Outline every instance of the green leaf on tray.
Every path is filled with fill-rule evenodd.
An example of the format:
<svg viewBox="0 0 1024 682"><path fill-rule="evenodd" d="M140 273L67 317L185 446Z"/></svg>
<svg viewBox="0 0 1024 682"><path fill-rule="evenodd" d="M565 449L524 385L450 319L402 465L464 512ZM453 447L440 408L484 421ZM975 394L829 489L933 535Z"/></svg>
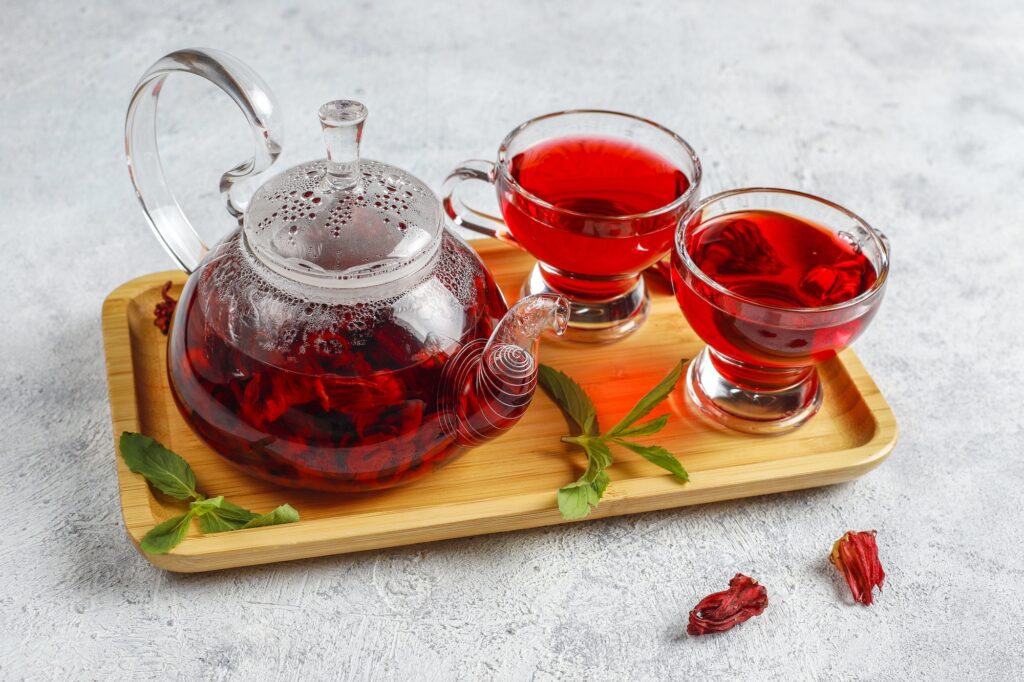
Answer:
<svg viewBox="0 0 1024 682"><path fill-rule="evenodd" d="M569 376L549 366L541 364L539 368L538 380L541 385L558 405L577 425L584 435L595 435L599 432L596 410L591 400L582 387Z"/></svg>
<svg viewBox="0 0 1024 682"><path fill-rule="evenodd" d="M680 378L685 360L681 360L668 375L644 396L612 430L604 434L599 433L596 409L592 401L580 385L564 373L542 364L539 373L539 382L559 406L582 431L581 435L562 436L561 441L582 447L587 456L587 467L583 475L576 481L559 489L556 497L559 510L566 520L584 519L597 505L611 481L605 470L613 464L613 455L607 443L613 442L630 450L670 472L683 482L688 481L688 474L676 457L662 446L648 446L626 440L623 438L651 435L660 431L667 425L669 415L662 415L642 423L636 424L668 397Z"/></svg>
<svg viewBox="0 0 1024 682"><path fill-rule="evenodd" d="M270 512L256 517L248 521L242 528L246 529L298 522L300 519L299 513L292 507L288 504L283 504Z"/></svg>
<svg viewBox="0 0 1024 682"><path fill-rule="evenodd" d="M660 446L647 446L618 439L614 439L616 443L640 455L652 463L672 473L679 479L684 482L689 481L688 474L682 465L674 455L664 448Z"/></svg>
<svg viewBox="0 0 1024 682"><path fill-rule="evenodd" d="M197 499L201 497L196 490L196 481L194 473L188 463L182 458L153 439L137 433L123 432L120 438L120 450L123 458L130 470L141 475L161 492L179 500Z"/></svg>
<svg viewBox="0 0 1024 682"><path fill-rule="evenodd" d="M195 511L190 509L187 513L167 520L157 525L142 538L140 545L145 552L152 554L165 554L179 544L187 533L192 519L195 515Z"/></svg>
<svg viewBox="0 0 1024 682"><path fill-rule="evenodd" d="M178 500L191 500L187 513L160 523L144 536L140 545L145 552L152 554L164 554L174 548L184 539L193 518L198 518L202 533L216 533L296 522L300 520L299 513L287 503L267 513L260 515L225 500L223 495L206 499L197 489L194 472L185 460L153 439L136 433L122 432L120 439L120 452L130 470L143 476L156 489Z"/></svg>
<svg viewBox="0 0 1024 682"><path fill-rule="evenodd" d="M662 430L667 423L668 419L668 415L662 415L636 426L626 429L617 433L616 437L639 436L651 435Z"/></svg>
<svg viewBox="0 0 1024 682"><path fill-rule="evenodd" d="M194 512L196 516L202 516L220 507L224 502L224 496L219 496L214 498L202 499L190 503L190 509Z"/></svg>
<svg viewBox="0 0 1024 682"><path fill-rule="evenodd" d="M681 360L665 378L645 395L621 421L605 435L610 436L620 435L624 430L651 412L654 408L668 397L680 378L685 361Z"/></svg>
<svg viewBox="0 0 1024 682"><path fill-rule="evenodd" d="M258 517L255 513L227 501L223 501L218 507L211 509L199 518L200 529L205 533L215 533L240 529L248 522Z"/></svg>
<svg viewBox="0 0 1024 682"><path fill-rule="evenodd" d="M599 502L611 480L605 471L598 471L590 482L583 478L571 484L560 489L557 494L557 501L559 509L565 519L571 520L585 518Z"/></svg>
<svg viewBox="0 0 1024 682"><path fill-rule="evenodd" d="M585 440L582 445L588 456L589 463L595 470L600 471L610 466L613 462L613 456L606 442L598 437L592 437Z"/></svg>

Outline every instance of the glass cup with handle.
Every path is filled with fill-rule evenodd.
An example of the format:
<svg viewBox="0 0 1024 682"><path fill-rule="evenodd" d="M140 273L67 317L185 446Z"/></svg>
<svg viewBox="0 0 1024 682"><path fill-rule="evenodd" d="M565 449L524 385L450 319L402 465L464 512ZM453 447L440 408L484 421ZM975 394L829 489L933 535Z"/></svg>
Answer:
<svg viewBox="0 0 1024 682"><path fill-rule="evenodd" d="M721 192L701 202L678 225L672 262L672 284L680 307L693 330L708 346L691 362L686 377L686 395L702 414L719 424L747 433L772 434L787 432L805 423L821 408L823 396L816 365L835 356L861 334L877 312L885 292L889 268L889 244L885 236L849 210L819 197L786 189L754 188Z"/></svg>
<svg viewBox="0 0 1024 682"><path fill-rule="evenodd" d="M523 294L558 293L570 299L571 313L566 339L602 342L620 339L639 328L646 318L650 304L641 273L670 252L676 225L698 199L702 172L700 162L692 147L676 133L654 122L629 114L599 110L571 110L540 116L518 126L507 135L499 147L496 162L477 160L462 162L446 179L441 198L453 224L515 244L539 260L523 286ZM459 185L470 179L494 185L502 216L494 216L470 206L459 197Z"/></svg>

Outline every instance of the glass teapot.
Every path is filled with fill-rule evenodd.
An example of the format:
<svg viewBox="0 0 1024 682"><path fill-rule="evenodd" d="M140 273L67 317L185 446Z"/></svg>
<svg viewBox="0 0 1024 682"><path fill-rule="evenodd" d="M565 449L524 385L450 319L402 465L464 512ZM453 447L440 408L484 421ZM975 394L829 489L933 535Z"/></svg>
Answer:
<svg viewBox="0 0 1024 682"><path fill-rule="evenodd" d="M440 202L424 183L399 168L358 156L367 109L350 100L332 101L319 109L328 156L283 171L258 188L246 205L235 196L238 182L266 170L281 153L281 129L274 97L258 75L228 54L203 48L173 52L154 63L137 84L126 118L126 147L131 178L150 225L169 252L189 274L172 322L168 347L169 379L184 418L213 449L246 472L282 485L331 491L361 491L384 488L409 481L451 460L466 448L498 436L522 417L536 389L538 338L545 329L563 332L570 312L566 299L550 295L529 296L510 308L477 254L445 225ZM156 148L155 119L158 98L167 75L178 71L199 75L220 87L240 106L256 138L254 156L221 176L220 189L240 225L210 250L202 243L167 186Z"/></svg>

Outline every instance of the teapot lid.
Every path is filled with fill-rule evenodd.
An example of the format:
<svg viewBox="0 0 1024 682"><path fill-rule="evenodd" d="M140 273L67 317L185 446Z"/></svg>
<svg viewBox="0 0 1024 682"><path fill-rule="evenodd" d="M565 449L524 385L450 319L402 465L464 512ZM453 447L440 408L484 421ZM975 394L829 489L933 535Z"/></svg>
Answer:
<svg viewBox="0 0 1024 682"><path fill-rule="evenodd" d="M336 100L323 105L319 111L328 158L300 164L274 177L256 191L243 219L243 236L259 260L279 274L301 282L324 287L355 288L387 283L417 270L438 250L444 219L438 199L422 181L403 170L387 164L359 157L359 147L367 110L363 104L349 100Z"/></svg>

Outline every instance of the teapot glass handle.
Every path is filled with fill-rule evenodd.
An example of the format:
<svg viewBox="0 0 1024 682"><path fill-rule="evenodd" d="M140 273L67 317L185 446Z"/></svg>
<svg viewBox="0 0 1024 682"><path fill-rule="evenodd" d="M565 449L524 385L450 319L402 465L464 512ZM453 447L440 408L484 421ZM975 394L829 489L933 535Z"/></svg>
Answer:
<svg viewBox="0 0 1024 682"><path fill-rule="evenodd" d="M157 102L167 74L185 72L200 76L221 88L239 106L249 123L254 137L254 156L221 175L220 190L232 215L241 219L245 203L232 196L232 186L243 179L261 173L272 165L281 152L282 128L277 104L270 90L259 76L243 63L226 53L210 49L186 49L170 53L153 64L138 82L131 100L125 122L125 143L130 175L143 210L153 230L168 251L187 273L198 267L208 250L185 215L167 184L159 156L156 135Z"/></svg>

